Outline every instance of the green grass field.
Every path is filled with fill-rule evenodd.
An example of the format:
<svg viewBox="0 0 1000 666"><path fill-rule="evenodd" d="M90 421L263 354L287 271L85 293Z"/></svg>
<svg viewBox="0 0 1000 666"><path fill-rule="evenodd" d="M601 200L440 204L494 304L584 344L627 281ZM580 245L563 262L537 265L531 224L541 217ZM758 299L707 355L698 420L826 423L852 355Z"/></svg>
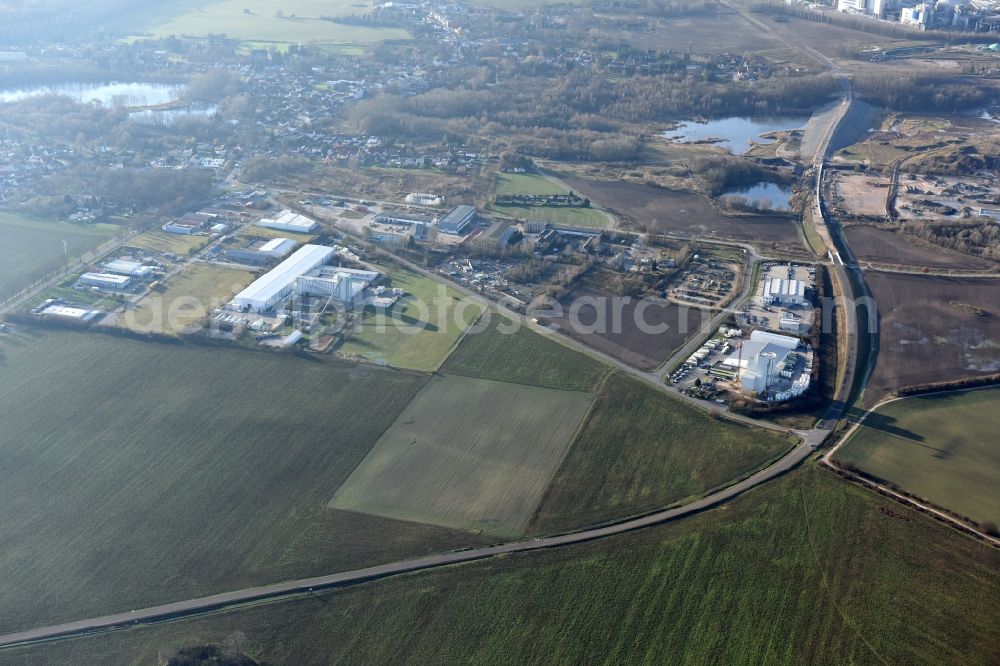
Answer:
<svg viewBox="0 0 1000 666"><path fill-rule="evenodd" d="M243 227L235 236L239 238L288 238L302 244L310 243L318 237L314 234L302 234L267 228L255 225L249 225Z"/></svg>
<svg viewBox="0 0 1000 666"><path fill-rule="evenodd" d="M330 507L464 529L481 529L493 534L514 535L522 533L586 414L592 398L589 394L538 388L456 376L436 376L423 389L334 496Z"/></svg>
<svg viewBox="0 0 1000 666"><path fill-rule="evenodd" d="M0 336L0 569L3 573L0 631L92 616L258 584L312 575L482 542L476 535L327 509L330 497L424 384L423 375L268 353L202 346L134 341L110 335L20 329Z"/></svg>
<svg viewBox="0 0 1000 666"><path fill-rule="evenodd" d="M41 221L16 214L0 212L0 247L5 255L0 263L0 300L13 295L29 285L64 266L64 240L66 244L66 252L71 260L97 247L118 234L119 228L114 225L83 225L66 222Z"/></svg>
<svg viewBox="0 0 1000 666"><path fill-rule="evenodd" d="M210 240L209 236L189 235L169 233L158 230L154 230L139 235L129 241L128 246L156 253L170 253L180 256L187 256L193 251L203 248Z"/></svg>
<svg viewBox="0 0 1000 666"><path fill-rule="evenodd" d="M542 502L529 531L537 533L565 530L659 508L705 492L748 473L790 448L792 441L768 432L714 419L678 399L668 396L618 372L608 377L588 418Z"/></svg>
<svg viewBox="0 0 1000 666"><path fill-rule="evenodd" d="M559 194L567 194L570 188L560 185L555 181L538 174L526 174L498 173L496 177L495 194L499 195L522 194L536 194L540 195Z"/></svg>
<svg viewBox="0 0 1000 666"><path fill-rule="evenodd" d="M215 309L230 301L233 296L253 281L258 275L252 272L198 262L194 262L181 272L166 281L164 291L152 291L141 300L134 309L126 311L119 316L118 325L133 331L162 333L174 335L198 328L200 323Z"/></svg>
<svg viewBox="0 0 1000 666"><path fill-rule="evenodd" d="M1000 387L979 390L908 398L885 405L870 415L862 426L836 454L836 459L893 484L919 497L979 522L1000 523L1000 448L997 444L997 434L1000 430Z"/></svg>
<svg viewBox="0 0 1000 666"><path fill-rule="evenodd" d="M405 268L380 269L389 277L391 286L404 289L409 294L388 312L368 309L350 338L338 350L343 355L394 367L430 371L439 368L464 331L482 313L482 306L467 299L462 299L456 291L432 279L424 277Z"/></svg>
<svg viewBox="0 0 1000 666"><path fill-rule="evenodd" d="M338 17L364 14L371 10L371 3L357 3L352 0L216 0L210 3L199 0L180 0L126 14L116 27L131 32L149 32L156 36L206 36L210 34L224 34L229 38L255 42L317 43L322 44L369 44L391 39L405 39L410 36L404 29L352 26L321 20L322 16Z"/></svg>
<svg viewBox="0 0 1000 666"><path fill-rule="evenodd" d="M161 663L181 646L199 643L230 645L236 641L255 658L274 664L721 664L744 665L856 664L924 666L994 664L1000 635L1000 553L904 508L808 465L718 508L678 522L572 547L500 558L401 577L296 600L0 653L0 663L21 666L73 663L128 664Z"/></svg>
<svg viewBox="0 0 1000 666"><path fill-rule="evenodd" d="M571 208L528 206L504 206L492 205L491 209L509 217L585 227L606 227L608 222L607 216L600 209L577 207ZM494 193L498 195L521 194L533 194L544 195L569 193L569 188L538 174L519 174L497 173Z"/></svg>
<svg viewBox="0 0 1000 666"><path fill-rule="evenodd" d="M501 381L574 391L594 391L609 368L593 358L529 329L524 324L515 325L498 314L492 313L490 325L478 332L470 332L448 359L442 369L448 373ZM507 332L516 326L514 332Z"/></svg>

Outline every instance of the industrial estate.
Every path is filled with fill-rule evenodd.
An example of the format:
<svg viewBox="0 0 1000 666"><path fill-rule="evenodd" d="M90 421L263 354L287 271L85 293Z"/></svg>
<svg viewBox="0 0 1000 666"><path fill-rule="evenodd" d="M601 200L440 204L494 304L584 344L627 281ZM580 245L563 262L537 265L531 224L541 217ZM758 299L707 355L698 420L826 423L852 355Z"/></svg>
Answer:
<svg viewBox="0 0 1000 666"><path fill-rule="evenodd" d="M0 444L0 664L625 663L992 664L1000 638L1000 408L1000 5L991 1L585 0L571 3L191 2L0 3Z"/></svg>

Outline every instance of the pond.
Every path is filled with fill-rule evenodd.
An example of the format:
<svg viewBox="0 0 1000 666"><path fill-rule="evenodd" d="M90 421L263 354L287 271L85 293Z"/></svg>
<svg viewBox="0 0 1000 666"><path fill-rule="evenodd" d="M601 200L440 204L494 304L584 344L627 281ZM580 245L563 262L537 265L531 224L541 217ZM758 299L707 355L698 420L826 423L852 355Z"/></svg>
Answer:
<svg viewBox="0 0 1000 666"><path fill-rule="evenodd" d="M217 107L211 104L192 104L186 107L166 109L144 109L130 112L129 117L138 122L146 124L163 125L170 125L179 120L189 118L204 119L216 113Z"/></svg>
<svg viewBox="0 0 1000 666"><path fill-rule="evenodd" d="M753 207L778 211L786 211L791 209L790 199L793 191L789 185L767 182L760 182L754 184L732 189L722 194L721 198L740 203L747 204Z"/></svg>
<svg viewBox="0 0 1000 666"><path fill-rule="evenodd" d="M80 103L88 103L95 101L106 107L119 107L152 106L163 104L177 100L184 89L184 85L137 82L111 82L96 84L73 83L0 90L0 103L8 103L43 95L60 95L69 97Z"/></svg>
<svg viewBox="0 0 1000 666"><path fill-rule="evenodd" d="M766 139L761 136L771 132L804 128L809 119L809 116L761 117L738 117L734 116L705 122L684 121L677 128L665 131L662 135L670 140L686 143L708 141L730 150L733 154L740 155L746 152L750 147L750 140L759 143L770 143L771 139Z"/></svg>

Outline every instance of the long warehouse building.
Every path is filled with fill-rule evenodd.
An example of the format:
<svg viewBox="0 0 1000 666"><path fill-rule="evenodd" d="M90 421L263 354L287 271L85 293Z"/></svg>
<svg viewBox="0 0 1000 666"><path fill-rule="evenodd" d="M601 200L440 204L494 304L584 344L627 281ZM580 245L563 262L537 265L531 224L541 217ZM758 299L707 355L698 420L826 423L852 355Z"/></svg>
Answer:
<svg viewBox="0 0 1000 666"><path fill-rule="evenodd" d="M293 292L297 279L327 262L334 253L334 248L320 245L307 244L301 248L273 269L248 286L233 299L233 306L240 311L264 312L272 308Z"/></svg>

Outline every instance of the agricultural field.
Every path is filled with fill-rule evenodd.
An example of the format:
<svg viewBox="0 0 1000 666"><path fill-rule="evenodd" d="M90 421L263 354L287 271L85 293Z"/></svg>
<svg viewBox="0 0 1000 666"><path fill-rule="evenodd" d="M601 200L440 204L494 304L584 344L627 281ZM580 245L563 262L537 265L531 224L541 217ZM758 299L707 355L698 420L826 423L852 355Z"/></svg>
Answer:
<svg viewBox="0 0 1000 666"><path fill-rule="evenodd" d="M865 276L879 310L880 344L876 364L864 396L865 406L871 406L896 388L958 379L1000 372L1000 281L992 279L954 278L868 271Z"/></svg>
<svg viewBox="0 0 1000 666"><path fill-rule="evenodd" d="M320 17L343 17L365 13L372 8L370 2L358 3L348 0L219 0L207 3L202 0L182 0L125 14L117 28L135 33L150 34L155 37L180 36L206 36L210 34L223 34L232 39L260 42L322 44L373 44L389 39L407 39L410 35L403 29L370 27L347 25L325 20Z"/></svg>
<svg viewBox="0 0 1000 666"><path fill-rule="evenodd" d="M3 248L4 258L0 265L0 301L15 294L27 286L64 266L66 255L71 260L80 256L118 235L120 230L116 225L83 225L66 222L42 221L16 214L0 212L0 248Z"/></svg>
<svg viewBox="0 0 1000 666"><path fill-rule="evenodd" d="M993 663L1000 636L1000 553L922 516L812 466L806 466L720 507L674 523L575 546L494 559L400 577L298 599L0 653L0 665L35 666L54 663L99 663L111 666L162 661L183 646L198 644L237 645L262 662L279 664L520 663L858 664L971 665Z"/></svg>
<svg viewBox="0 0 1000 666"><path fill-rule="evenodd" d="M976 522L1000 524L1000 448L996 443L996 433L1000 431L1000 387L913 397L886 404L867 416L862 426L836 454L838 462L849 465Z"/></svg>
<svg viewBox="0 0 1000 666"><path fill-rule="evenodd" d="M874 263L924 268L922 267L962 270L973 270L986 269L996 265L991 262L934 246L922 240L908 236L904 233L887 228L881 228L864 225L851 225L844 228L844 233L853 254L860 260Z"/></svg>
<svg viewBox="0 0 1000 666"><path fill-rule="evenodd" d="M783 20L779 21L769 18L762 19L782 37L797 40L829 56L833 56L846 45L856 46L858 51L868 47L879 47L885 49L906 47L927 44L927 42L875 34L827 23L791 17L782 17ZM867 67L873 64L866 61L846 61L846 64Z"/></svg>
<svg viewBox="0 0 1000 666"><path fill-rule="evenodd" d="M388 313L371 309L366 310L358 326L338 350L344 356L395 367L429 371L435 370L440 366L468 326L472 324L483 310L482 305L460 297L458 292L434 280L417 274L406 268L380 268L390 279L383 284L404 289L408 295L393 307Z"/></svg>
<svg viewBox="0 0 1000 666"><path fill-rule="evenodd" d="M651 30L634 30L625 32L625 38L637 48L686 52L690 49L691 54L713 54L717 52L717 46L722 40L730 52L739 53L770 51L783 52L788 50L784 44L769 34L750 24L735 12L719 4L716 8L698 14L671 17L653 21Z"/></svg>
<svg viewBox="0 0 1000 666"><path fill-rule="evenodd" d="M421 375L264 352L233 350L225 347L151 343L110 335L20 329L0 335L0 498L1 568L4 580L0 606L0 631L66 621L286 579L309 576L479 543L477 535L327 509L329 499L426 381Z"/></svg>
<svg viewBox="0 0 1000 666"><path fill-rule="evenodd" d="M508 217L575 226L600 228L608 226L610 217L597 208L574 207L506 206L491 204L490 209ZM566 194L570 193L570 188L553 179L537 174L519 174L497 173L494 195L510 195L514 194L533 195L545 195Z"/></svg>
<svg viewBox="0 0 1000 666"><path fill-rule="evenodd" d="M620 373L611 376L602 388L593 408L535 515L529 531L538 534L575 528L644 512L700 495L749 473L790 449L793 440L769 432L713 418L682 401Z"/></svg>
<svg viewBox="0 0 1000 666"><path fill-rule="evenodd" d="M491 534L514 535L522 533L589 408L592 395L454 376L434 376L334 495L329 507L457 528L482 530Z"/></svg>
<svg viewBox="0 0 1000 666"><path fill-rule="evenodd" d="M181 256L187 256L207 245L210 240L209 236L176 234L164 232L160 230L154 230L142 234L130 240L126 246L144 250L155 253L169 253Z"/></svg>
<svg viewBox="0 0 1000 666"><path fill-rule="evenodd" d="M526 324L519 324L514 332L507 332L514 324L494 313L491 324L480 331L471 331L449 357L442 369L448 373L499 381L573 391L593 391L609 369L600 362L557 341L527 328Z"/></svg>
<svg viewBox="0 0 1000 666"><path fill-rule="evenodd" d="M676 305L667 301L622 297L594 288L585 281L571 289L560 301L561 316L545 318L544 323L558 327L559 332L639 369L652 370L662 365L674 352L699 333L709 333L702 328L711 321L711 311L697 307ZM619 309L621 314L619 327L616 322ZM647 326L640 327L638 322L645 322Z"/></svg>
<svg viewBox="0 0 1000 666"><path fill-rule="evenodd" d="M215 309L230 301L234 295L251 283L258 275L252 272L195 261L184 269L181 273L167 279L164 291L151 291L136 304L118 316L118 325L133 331L175 335L199 328L201 323Z"/></svg>
<svg viewBox="0 0 1000 666"><path fill-rule="evenodd" d="M562 176L563 180L577 192L612 212L625 217L632 228L653 233L678 234L753 242L760 247L803 252L794 218L777 215L736 217L724 215L716 210L706 198L696 194L665 189L650 185L629 182L592 180L573 176Z"/></svg>

